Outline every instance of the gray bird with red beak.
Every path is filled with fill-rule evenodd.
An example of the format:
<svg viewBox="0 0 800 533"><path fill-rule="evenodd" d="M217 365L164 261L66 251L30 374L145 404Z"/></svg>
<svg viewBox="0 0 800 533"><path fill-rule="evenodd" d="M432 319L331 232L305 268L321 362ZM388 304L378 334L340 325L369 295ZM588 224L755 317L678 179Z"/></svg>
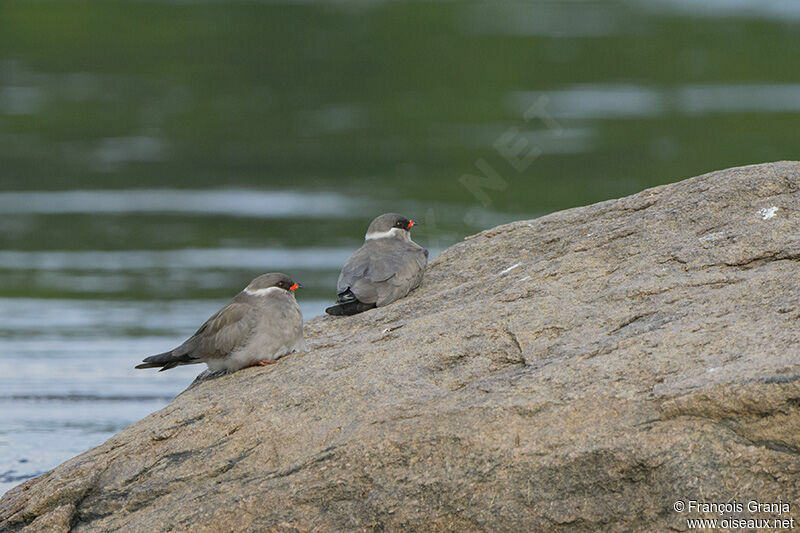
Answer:
<svg viewBox="0 0 800 533"><path fill-rule="evenodd" d="M181 365L206 363L210 371L216 373L232 372L248 366L262 366L275 363L278 359L292 352L304 349L302 314L293 293L302 286L283 273L268 273L256 278L228 304L210 318L186 341L175 349L146 358L136 368L158 368L162 371Z"/></svg>
<svg viewBox="0 0 800 533"><path fill-rule="evenodd" d="M352 255L345 265L339 277L337 287L338 299L335 305L326 309L326 313L333 315L352 315L377 307L383 307L407 295L421 284L428 257L428 251L411 240L411 229L416 225L414 221L399 214L389 213L377 217L370 225L365 236L365 244Z"/></svg>

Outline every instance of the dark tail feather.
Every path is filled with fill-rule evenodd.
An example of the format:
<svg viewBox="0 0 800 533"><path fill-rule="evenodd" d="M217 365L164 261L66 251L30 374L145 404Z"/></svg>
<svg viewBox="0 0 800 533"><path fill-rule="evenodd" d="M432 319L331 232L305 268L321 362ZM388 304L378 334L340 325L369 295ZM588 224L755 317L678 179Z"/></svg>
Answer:
<svg viewBox="0 0 800 533"><path fill-rule="evenodd" d="M339 293L336 304L326 309L327 314L335 316L347 316L360 313L376 307L375 303L371 304L363 303L359 301L353 292L348 288L345 292Z"/></svg>
<svg viewBox="0 0 800 533"><path fill-rule="evenodd" d="M175 367L182 364L190 364L198 361L187 354L176 356L170 351L148 357L144 359L142 364L135 366L136 369L159 368L161 372Z"/></svg>
<svg viewBox="0 0 800 533"><path fill-rule="evenodd" d="M335 316L347 316L356 314L375 308L376 304L366 304L356 300L355 301L344 303L338 303L335 305L330 307L325 310L327 314Z"/></svg>

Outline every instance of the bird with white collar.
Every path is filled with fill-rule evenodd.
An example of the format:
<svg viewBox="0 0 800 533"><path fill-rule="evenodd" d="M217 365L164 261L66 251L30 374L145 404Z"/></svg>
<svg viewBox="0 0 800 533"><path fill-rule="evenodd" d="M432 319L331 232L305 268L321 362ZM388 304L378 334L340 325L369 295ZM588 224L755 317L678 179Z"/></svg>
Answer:
<svg viewBox="0 0 800 533"><path fill-rule="evenodd" d="M415 221L395 213L388 213L380 216L373 220L367 231L364 244L348 260L342 270L337 283L338 298L336 304L326 309L326 313L333 315L352 315L377 307L383 307L407 295L421 283L428 258L428 251L411 240L411 229L416 225Z"/></svg>
<svg viewBox="0 0 800 533"><path fill-rule="evenodd" d="M158 368L162 371L181 365L207 363L210 372L232 372L248 366L262 366L275 363L278 359L292 352L304 349L302 314L295 298L295 291L302 286L283 273L268 273L256 278L227 305L211 317L187 340L175 349L146 358L136 368Z"/></svg>

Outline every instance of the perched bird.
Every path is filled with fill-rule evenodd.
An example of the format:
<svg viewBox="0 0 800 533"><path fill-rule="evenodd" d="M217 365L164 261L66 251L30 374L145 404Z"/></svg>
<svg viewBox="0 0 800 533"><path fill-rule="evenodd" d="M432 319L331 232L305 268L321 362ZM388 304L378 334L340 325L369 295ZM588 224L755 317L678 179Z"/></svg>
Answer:
<svg viewBox="0 0 800 533"><path fill-rule="evenodd" d="M377 307L385 306L403 297L420 285L428 257L428 251L412 241L410 232L415 222L399 214L389 213L380 216L373 220L366 233L364 245L352 255L346 263L339 277L337 287L338 299L335 305L326 309L326 313L333 315L353 315Z"/></svg>
<svg viewBox="0 0 800 533"><path fill-rule="evenodd" d="M293 351L304 349L301 311L293 293L302 286L283 273L268 273L256 278L228 304L210 318L187 340L175 349L145 358L136 368L158 368L162 371L181 365L207 363L210 372L234 371L250 366L262 366L270 364Z"/></svg>

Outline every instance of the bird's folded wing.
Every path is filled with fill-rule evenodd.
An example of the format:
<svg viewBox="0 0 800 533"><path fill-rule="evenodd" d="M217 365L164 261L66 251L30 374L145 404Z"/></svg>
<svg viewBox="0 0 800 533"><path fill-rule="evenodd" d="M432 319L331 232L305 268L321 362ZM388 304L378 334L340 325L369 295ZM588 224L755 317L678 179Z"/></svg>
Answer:
<svg viewBox="0 0 800 533"><path fill-rule="evenodd" d="M420 284L427 261L422 249L407 251L401 255L395 256L391 264L393 275L383 282L374 284L377 306L383 306L405 296Z"/></svg>
<svg viewBox="0 0 800 533"><path fill-rule="evenodd" d="M350 289L360 301L367 303L377 302L381 305L403 296L420 283L422 273L427 263L427 251L417 246L393 241L373 241L365 244L348 260L339 278L338 289L339 295Z"/></svg>
<svg viewBox="0 0 800 533"><path fill-rule="evenodd" d="M395 271L394 276L387 280L387 284L402 288L408 290L417 286L421 278L426 262L422 253L415 253L413 254L407 254L402 257L397 259L394 266Z"/></svg>
<svg viewBox="0 0 800 533"><path fill-rule="evenodd" d="M375 242L369 250L369 261L364 276L372 282L378 283L390 280L394 283L396 282L393 278L399 275L404 276L425 266L427 259L422 253L423 249L411 244L391 240L386 242Z"/></svg>
<svg viewBox="0 0 800 533"><path fill-rule="evenodd" d="M248 303L232 302L223 308L205 322L190 339L173 352L177 354L185 353L199 359L211 359L224 357L247 343L252 335L256 324L254 308Z"/></svg>
<svg viewBox="0 0 800 533"><path fill-rule="evenodd" d="M386 250L379 246L376 246L372 243L367 243L357 250L348 260L345 264L340 275L337 287L337 292L341 294L359 282L367 281L370 282L377 282L384 281L393 275L393 272L384 265L386 255Z"/></svg>

